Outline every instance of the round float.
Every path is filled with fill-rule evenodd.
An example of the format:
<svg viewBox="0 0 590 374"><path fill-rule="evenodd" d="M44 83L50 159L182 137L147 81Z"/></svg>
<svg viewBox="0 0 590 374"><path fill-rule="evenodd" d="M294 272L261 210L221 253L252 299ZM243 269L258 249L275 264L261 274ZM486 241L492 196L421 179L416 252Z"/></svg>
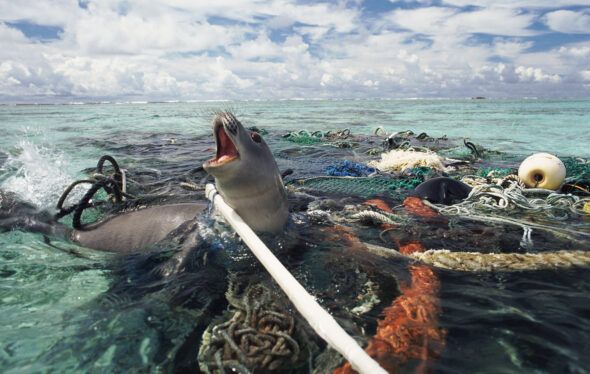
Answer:
<svg viewBox="0 0 590 374"><path fill-rule="evenodd" d="M555 190L559 188L565 179L566 174L566 170L565 166L561 160L555 156L548 153L537 153L526 158L521 164L518 170L518 176L523 183L528 187L533 188L541 188Z"/></svg>

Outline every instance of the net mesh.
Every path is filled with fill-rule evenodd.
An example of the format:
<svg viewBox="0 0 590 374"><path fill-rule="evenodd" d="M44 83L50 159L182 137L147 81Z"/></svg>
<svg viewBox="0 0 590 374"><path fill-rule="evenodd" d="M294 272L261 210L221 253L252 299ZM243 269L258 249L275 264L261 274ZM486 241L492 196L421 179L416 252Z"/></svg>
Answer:
<svg viewBox="0 0 590 374"><path fill-rule="evenodd" d="M433 171L429 168L415 168L410 170L407 174L396 178L386 176L364 177L341 177L331 176L302 179L291 182L295 186L330 194L341 194L354 195L365 198L376 194L391 193L401 190L408 190L414 188L425 180L426 176Z"/></svg>

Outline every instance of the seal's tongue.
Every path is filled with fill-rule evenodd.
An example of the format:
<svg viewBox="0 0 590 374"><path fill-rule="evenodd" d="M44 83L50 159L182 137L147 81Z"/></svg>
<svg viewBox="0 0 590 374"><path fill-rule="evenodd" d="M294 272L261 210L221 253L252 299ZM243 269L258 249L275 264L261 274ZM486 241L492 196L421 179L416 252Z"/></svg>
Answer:
<svg viewBox="0 0 590 374"><path fill-rule="evenodd" d="M239 155L238 151L234 144L230 138L225 131L223 126L218 126L216 131L217 147L217 152L215 162L219 163L231 160L238 157Z"/></svg>

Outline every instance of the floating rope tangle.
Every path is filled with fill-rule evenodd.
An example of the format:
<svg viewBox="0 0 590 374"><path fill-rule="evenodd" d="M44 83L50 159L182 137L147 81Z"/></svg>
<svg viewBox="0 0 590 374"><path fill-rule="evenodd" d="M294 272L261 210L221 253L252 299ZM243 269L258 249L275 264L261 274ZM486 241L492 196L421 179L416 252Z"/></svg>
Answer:
<svg viewBox="0 0 590 374"><path fill-rule="evenodd" d="M377 160L369 162L368 165L376 168L382 171L388 172L397 171L402 171L418 167L427 167L441 171L445 171L446 169L443 163L443 159L435 153L431 151L421 152L416 150L416 148L404 150L394 150L381 154L381 160Z"/></svg>
<svg viewBox="0 0 590 374"><path fill-rule="evenodd" d="M383 257L404 258L419 261L437 268L460 271L473 272L498 271L525 271L551 269L559 269L575 267L590 267L590 251L572 251L564 250L536 253L491 253L469 252L452 251L445 249L433 249L422 252L416 252L406 255L392 249L368 243L363 243L369 252Z"/></svg>
<svg viewBox="0 0 590 374"><path fill-rule="evenodd" d="M349 361L354 369L361 373L386 373L386 371L363 350L350 335L348 335L329 313L325 311L282 264L234 210L228 206L212 184L206 184L206 197L213 202L215 207L224 217L285 293L297 309L319 336Z"/></svg>
<svg viewBox="0 0 590 374"><path fill-rule="evenodd" d="M575 267L586 267L590 265L590 251L573 251L563 250L551 252L533 253L494 253L460 252L446 250L428 250L422 253L418 252L411 255L413 258L436 267L452 270L475 272L490 271L524 271L548 269L555 269Z"/></svg>
<svg viewBox="0 0 590 374"><path fill-rule="evenodd" d="M293 336L295 329L295 320L273 297L270 290L261 284L251 285L246 289L241 297L235 293L236 284L233 278L226 293L227 301L236 310L229 320L209 328L204 335L204 342L199 351L199 358L201 370L210 373L220 371L224 373L228 369L236 368L243 373L262 371L272 371L295 363L299 357L300 351L299 344Z"/></svg>
<svg viewBox="0 0 590 374"><path fill-rule="evenodd" d="M499 211L519 208L526 211L535 212L544 212L553 219L564 220L568 218L570 214L579 215L583 215L587 214L583 209L585 202L590 202L590 198L581 198L575 195L554 193L550 191L539 189L535 189L531 190L522 188L518 183L511 183L509 187L505 188L499 185L491 184L479 185L475 186L467 198L460 203L449 206L440 206L436 209L442 214L449 215L464 215L473 212L473 210L480 209L491 211ZM545 199L539 198L529 198L524 194L549 194Z"/></svg>

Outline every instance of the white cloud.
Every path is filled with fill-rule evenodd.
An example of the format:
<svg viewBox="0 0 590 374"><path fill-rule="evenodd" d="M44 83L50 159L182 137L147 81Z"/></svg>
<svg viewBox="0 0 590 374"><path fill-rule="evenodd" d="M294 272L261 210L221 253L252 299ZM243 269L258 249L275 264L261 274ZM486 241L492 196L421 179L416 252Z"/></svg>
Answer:
<svg viewBox="0 0 590 374"><path fill-rule="evenodd" d="M549 74L545 73L542 69L538 68L530 67L519 66L514 70L521 82L547 82L558 83L561 79L558 75L554 74Z"/></svg>
<svg viewBox="0 0 590 374"><path fill-rule="evenodd" d="M343 1L333 4L291 0L218 0L211 2L172 0L139 0L132 2L117 0L90 1L86 9L80 8L74 0L31 0L26 7L6 0L0 0L0 96L18 101L37 100L39 96L108 99L135 97L146 99L228 99L251 98L399 96L473 96L485 91L487 96L516 95L538 91L536 95L568 93L587 94L590 42L563 43L548 51L534 52L535 43L529 37L539 33L529 27L541 19L554 29L564 14L548 2L493 0L448 0L443 3L457 6L477 5L467 10L433 5L431 1L421 1L418 8L394 11L364 19L362 9L368 3ZM42 42L30 40L20 31L3 23L23 20L63 28L60 39ZM568 11L577 17L567 26L578 30L584 26L585 11ZM541 8L548 8L547 18L540 18ZM582 5L574 0L555 4Z"/></svg>
<svg viewBox="0 0 590 374"><path fill-rule="evenodd" d="M419 33L430 35L462 35L478 33L513 36L526 36L538 34L528 28L534 21L534 15L519 12L519 11L502 8L488 8L465 12L450 8L442 7L428 7L416 9L393 11L389 18L396 26Z"/></svg>
<svg viewBox="0 0 590 374"><path fill-rule="evenodd" d="M494 50L494 54L498 56L510 58L515 58L525 53L527 49L531 48L534 44L531 42L524 42L517 40L508 40L500 38L496 38L493 45Z"/></svg>
<svg viewBox="0 0 590 374"><path fill-rule="evenodd" d="M447 4L457 6L467 6L490 7L519 8L557 8L569 6L586 6L590 5L589 0L520 0L516 1L512 0L441 0Z"/></svg>
<svg viewBox="0 0 590 374"><path fill-rule="evenodd" d="M579 11L559 10L553 12L547 13L544 18L544 20L548 27L556 31L564 33L573 33L590 34L590 11Z"/></svg>
<svg viewBox="0 0 590 374"><path fill-rule="evenodd" d="M20 31L0 23L0 42L5 43L23 43L25 44L29 42L25 35Z"/></svg>

